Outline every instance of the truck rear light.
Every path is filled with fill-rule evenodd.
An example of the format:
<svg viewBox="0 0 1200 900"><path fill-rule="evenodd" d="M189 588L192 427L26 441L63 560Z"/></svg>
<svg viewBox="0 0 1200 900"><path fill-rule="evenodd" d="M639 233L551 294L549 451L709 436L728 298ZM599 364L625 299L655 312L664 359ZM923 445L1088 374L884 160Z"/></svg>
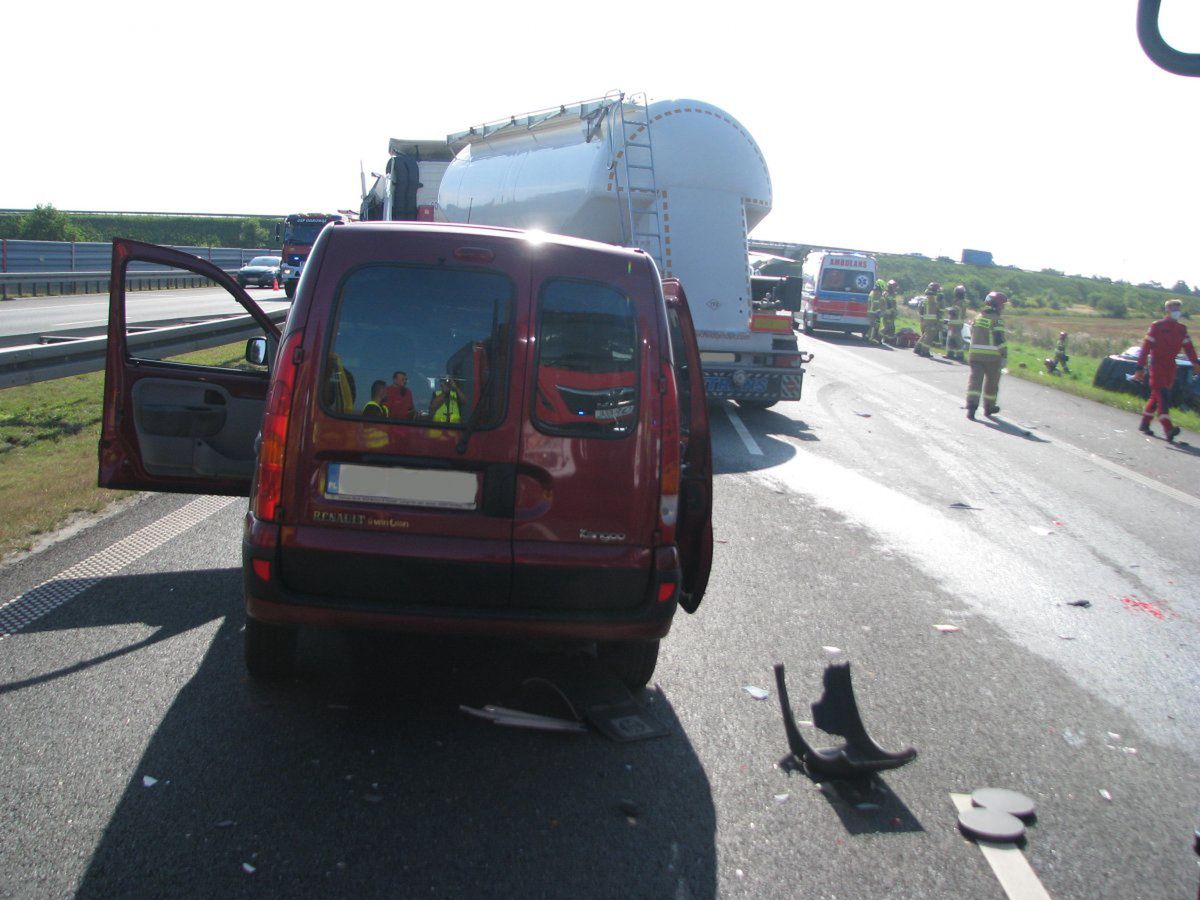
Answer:
<svg viewBox="0 0 1200 900"><path fill-rule="evenodd" d="M282 494L285 450L298 362L297 357L303 335L303 331L295 331L288 336L277 357L276 369L268 391L262 427L262 441L259 451L255 478L254 513L259 520L277 522Z"/></svg>
<svg viewBox="0 0 1200 900"><path fill-rule="evenodd" d="M263 581L270 581L270 576L271 565L269 560L256 558L251 561L252 570L256 576Z"/></svg>

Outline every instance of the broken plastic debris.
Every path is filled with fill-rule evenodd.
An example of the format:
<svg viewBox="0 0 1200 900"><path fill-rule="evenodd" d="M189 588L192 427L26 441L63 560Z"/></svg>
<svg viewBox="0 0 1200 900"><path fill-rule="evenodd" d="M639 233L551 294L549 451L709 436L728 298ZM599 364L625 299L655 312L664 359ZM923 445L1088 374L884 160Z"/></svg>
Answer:
<svg viewBox="0 0 1200 900"><path fill-rule="evenodd" d="M1044 528L1039 526L1028 526L1032 532L1040 536L1050 536L1053 532L1049 529Z"/></svg>
<svg viewBox="0 0 1200 900"><path fill-rule="evenodd" d="M855 415L866 418L870 418L872 414L868 413L858 412L856 411Z"/></svg>
<svg viewBox="0 0 1200 900"><path fill-rule="evenodd" d="M755 700L766 700L769 696L769 691L753 685L745 685L743 690Z"/></svg>
<svg viewBox="0 0 1200 900"><path fill-rule="evenodd" d="M937 631L944 633L953 633L961 631L961 627L950 624L935 624L934 626Z"/></svg>
<svg viewBox="0 0 1200 900"><path fill-rule="evenodd" d="M1090 600L1082 599L1068 602L1067 605L1076 607L1085 608L1090 608L1092 604Z"/></svg>
<svg viewBox="0 0 1200 900"><path fill-rule="evenodd" d="M143 786L147 788L153 787L158 783L158 779L148 775L144 775L142 780Z"/></svg>
<svg viewBox="0 0 1200 900"><path fill-rule="evenodd" d="M1072 746L1077 747L1083 747L1086 743L1086 737L1082 734L1077 734L1068 728L1063 730L1063 737L1066 742Z"/></svg>
<svg viewBox="0 0 1200 900"><path fill-rule="evenodd" d="M1063 640L1075 640L1075 636L1066 634L1059 634L1059 638Z"/></svg>
<svg viewBox="0 0 1200 900"><path fill-rule="evenodd" d="M823 646L823 650L828 653L832 654L841 653L842 649L834 646Z"/></svg>
<svg viewBox="0 0 1200 900"><path fill-rule="evenodd" d="M1016 841L1025 834L1025 827L1020 819L1004 811L983 807L972 807L959 814L958 821L961 830L970 836L990 841L1007 842Z"/></svg>
<svg viewBox="0 0 1200 900"><path fill-rule="evenodd" d="M1120 740L1121 735L1110 731L1107 734L1108 738L1112 740Z"/></svg>
<svg viewBox="0 0 1200 900"><path fill-rule="evenodd" d="M780 794L774 794L774 800L778 803L782 803L788 800L790 796L790 793L784 793Z"/></svg>
<svg viewBox="0 0 1200 900"><path fill-rule="evenodd" d="M981 788L974 791L971 795L971 801L974 806L1002 811L1021 819L1031 818L1036 812L1036 803L1029 797L1016 791L1000 788Z"/></svg>
<svg viewBox="0 0 1200 900"><path fill-rule="evenodd" d="M254 874L257 868L249 863L243 863L242 866L243 871L248 874Z"/></svg>
<svg viewBox="0 0 1200 900"><path fill-rule="evenodd" d="M1108 802L1112 802L1113 798L1110 792L1104 789L1100 789L1098 792L1101 797Z"/></svg>
<svg viewBox="0 0 1200 900"><path fill-rule="evenodd" d="M1136 748L1131 747L1121 746L1121 751L1129 755L1136 755L1138 752Z"/></svg>
<svg viewBox="0 0 1200 900"><path fill-rule="evenodd" d="M979 510L980 508L975 507L963 502L955 502L957 503L950 504L949 508L955 509L968 510Z"/></svg>
<svg viewBox="0 0 1200 900"><path fill-rule="evenodd" d="M215 824L215 827L220 828L228 828L232 827L237 824L234 820L227 819L219 822Z"/></svg>
<svg viewBox="0 0 1200 900"><path fill-rule="evenodd" d="M490 705L480 709L473 708L460 704L460 710L470 715L490 720L499 725L547 731L579 733L587 732L584 723L551 717Z"/></svg>
<svg viewBox="0 0 1200 900"><path fill-rule="evenodd" d="M863 802L855 804L855 809L862 811L876 811L882 808L879 804L868 802Z"/></svg>

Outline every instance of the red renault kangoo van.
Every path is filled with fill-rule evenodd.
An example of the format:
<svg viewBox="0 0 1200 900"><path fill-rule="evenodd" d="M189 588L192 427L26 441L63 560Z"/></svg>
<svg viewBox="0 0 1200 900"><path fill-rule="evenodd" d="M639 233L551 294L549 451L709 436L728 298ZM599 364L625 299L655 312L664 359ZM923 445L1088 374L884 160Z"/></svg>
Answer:
<svg viewBox="0 0 1200 900"><path fill-rule="evenodd" d="M705 590L711 559L711 453L699 353L680 284L662 281L646 253L570 238L470 226L386 222L330 224L317 239L281 333L229 275L207 262L171 249L115 240L99 482L102 486L251 496L243 537L246 661L252 676L285 678L293 668L298 626L348 627L445 634L543 638L590 642L631 687L647 684L677 605L694 612ZM125 277L151 265L203 275L237 299L263 332L246 344L245 356L217 366L158 359L127 336Z"/></svg>

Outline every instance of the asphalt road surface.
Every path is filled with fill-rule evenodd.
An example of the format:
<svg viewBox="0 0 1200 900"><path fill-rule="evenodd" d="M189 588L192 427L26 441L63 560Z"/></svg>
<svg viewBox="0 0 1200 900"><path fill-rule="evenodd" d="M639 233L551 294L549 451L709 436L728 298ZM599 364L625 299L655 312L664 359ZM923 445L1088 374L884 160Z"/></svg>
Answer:
<svg viewBox="0 0 1200 900"><path fill-rule="evenodd" d="M36 342L37 336L45 334L104 334L107 325L109 301L107 294L85 294L8 300L0 304L0 346L11 346L21 342ZM130 323L191 321L245 313L224 288L195 288L179 290L135 291L127 293L127 316ZM268 311L289 305L282 290L248 288L251 298Z"/></svg>
<svg viewBox="0 0 1200 900"><path fill-rule="evenodd" d="M1001 897L1038 886L1053 898L1191 898L1200 880L1191 841L1200 819L1200 659L1197 655L1200 437L1175 445L1137 434L1135 417L1008 378L1002 383L1000 421L969 423L963 413L966 367L848 341L802 338L815 353L801 401L760 412L714 407L717 550L709 592L697 616L679 615L642 704L670 733L643 743L509 730L463 715L457 707L505 700L526 674L552 664L536 648L305 634L300 678L277 689L250 684L241 665L239 542L244 500L149 495L0 571L1 624L14 633L0 642L0 896L190 896ZM787 751L771 666L784 662L796 717L807 721L828 662L849 661L869 732L885 748L917 747L917 759L864 787L817 782L779 767ZM1024 843L994 867L957 829L954 794L990 786L1020 790L1038 803ZM817 747L841 739L801 726Z"/></svg>

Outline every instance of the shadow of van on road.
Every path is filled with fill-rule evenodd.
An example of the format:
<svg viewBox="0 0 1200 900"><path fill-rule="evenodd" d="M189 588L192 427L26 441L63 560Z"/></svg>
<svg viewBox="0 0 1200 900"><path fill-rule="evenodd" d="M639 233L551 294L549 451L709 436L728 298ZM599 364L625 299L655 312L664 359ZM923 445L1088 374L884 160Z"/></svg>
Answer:
<svg viewBox="0 0 1200 900"><path fill-rule="evenodd" d="M660 690L647 691L639 700L670 732L665 738L622 745L595 734L566 735L510 730L462 714L457 706L495 702L527 672L530 651L499 643L384 637L354 640L335 632L303 632L298 678L280 687L263 687L248 680L242 663L240 573L231 569L107 578L30 628L46 632L127 623L155 624L157 634L126 649L127 654L145 653L148 645L219 618L220 624L198 669L177 693L152 734L78 885L78 896L544 896L715 895L715 814L708 780L671 706ZM100 682L114 667L94 666L82 674L98 703L122 685ZM143 774L159 780L143 787ZM10 702L21 686L10 684Z"/></svg>
<svg viewBox="0 0 1200 900"><path fill-rule="evenodd" d="M741 407L729 401L722 401L709 404L710 418L713 422L714 444L713 462L715 475L740 473L768 469L786 463L798 453L795 444L783 437L805 442L820 441L819 437L805 421L793 419L774 409L756 409ZM761 455L752 454L731 427L731 418L726 410L732 411L748 430Z"/></svg>

